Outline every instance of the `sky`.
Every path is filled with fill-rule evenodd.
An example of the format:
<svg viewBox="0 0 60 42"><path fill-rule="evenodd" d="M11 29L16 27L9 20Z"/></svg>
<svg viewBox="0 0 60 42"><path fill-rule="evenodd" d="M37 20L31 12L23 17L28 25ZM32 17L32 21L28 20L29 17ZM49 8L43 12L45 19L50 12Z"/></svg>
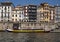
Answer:
<svg viewBox="0 0 60 42"><path fill-rule="evenodd" d="M8 1L12 2L15 6L18 5L23 5L21 6L25 5L32 4L38 5L44 2L46 2L51 5L58 5L56 4L60 5L60 0L0 0L0 2Z"/></svg>

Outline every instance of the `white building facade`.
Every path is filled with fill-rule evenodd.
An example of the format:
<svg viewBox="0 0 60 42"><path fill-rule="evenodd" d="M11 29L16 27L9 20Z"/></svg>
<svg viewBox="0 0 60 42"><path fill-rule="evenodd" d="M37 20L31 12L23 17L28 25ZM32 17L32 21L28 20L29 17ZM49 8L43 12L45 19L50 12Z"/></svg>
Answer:
<svg viewBox="0 0 60 42"><path fill-rule="evenodd" d="M12 11L12 3L10 2L1 2L0 9L0 21L11 21L11 17Z"/></svg>
<svg viewBox="0 0 60 42"><path fill-rule="evenodd" d="M56 23L60 22L60 6L55 6L55 21Z"/></svg>
<svg viewBox="0 0 60 42"><path fill-rule="evenodd" d="M20 6L16 6L12 11L12 21L14 22L18 22L23 21L24 17L24 12L22 7Z"/></svg>

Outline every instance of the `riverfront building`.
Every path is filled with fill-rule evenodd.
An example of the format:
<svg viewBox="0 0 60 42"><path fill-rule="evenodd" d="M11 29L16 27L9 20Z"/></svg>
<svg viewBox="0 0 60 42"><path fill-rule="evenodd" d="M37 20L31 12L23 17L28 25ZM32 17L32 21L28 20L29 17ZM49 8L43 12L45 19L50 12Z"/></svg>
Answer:
<svg viewBox="0 0 60 42"><path fill-rule="evenodd" d="M56 22L55 20L56 23L60 22L60 6L55 6L55 16L56 20L55 18Z"/></svg>
<svg viewBox="0 0 60 42"><path fill-rule="evenodd" d="M11 13L12 15L12 9L13 7L11 2L1 2L0 5L1 3L0 8L0 21L5 21L3 22L7 21L5 22L10 21L11 21L11 16L12 18Z"/></svg>
<svg viewBox="0 0 60 42"><path fill-rule="evenodd" d="M23 8L22 6L16 6L16 7L12 9L12 15L11 13L12 17L12 21L15 22L19 22L23 21L24 17L24 13Z"/></svg>
<svg viewBox="0 0 60 42"><path fill-rule="evenodd" d="M45 23L52 22L54 21L54 13L55 15L54 11L54 7L49 5L48 3L42 3L38 6L37 11L37 21L42 23L42 22L44 23L47 22Z"/></svg>
<svg viewBox="0 0 60 42"><path fill-rule="evenodd" d="M55 8L55 22L59 27L60 25L60 6L56 5Z"/></svg>
<svg viewBox="0 0 60 42"><path fill-rule="evenodd" d="M55 18L54 20L55 14L55 10L54 6L52 6L47 3L42 3L38 6L37 11L37 22L41 24L38 26L41 26L44 30L45 28L45 27L50 29L51 28L53 27L54 23Z"/></svg>
<svg viewBox="0 0 60 42"><path fill-rule="evenodd" d="M24 15L26 19L26 21L31 22L36 22L37 18L37 6L35 5L26 5L28 6L24 6Z"/></svg>
<svg viewBox="0 0 60 42"><path fill-rule="evenodd" d="M7 1L8 2L1 2L0 5L0 29L6 29L9 21L10 23L12 20L12 14L11 16L12 12L12 8L14 7L12 3ZM11 25L10 24L10 26L11 26Z"/></svg>
<svg viewBox="0 0 60 42"><path fill-rule="evenodd" d="M17 29L21 27L22 24L21 24L24 20L24 11L22 6L19 5L17 6L16 7L12 9L12 15L11 13L12 17L13 27L13 29Z"/></svg>

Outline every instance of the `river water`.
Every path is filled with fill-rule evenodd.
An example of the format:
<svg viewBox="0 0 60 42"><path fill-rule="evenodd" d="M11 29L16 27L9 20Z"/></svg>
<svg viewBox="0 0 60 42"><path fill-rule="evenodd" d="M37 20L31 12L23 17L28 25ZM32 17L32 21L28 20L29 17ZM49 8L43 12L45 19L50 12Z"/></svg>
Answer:
<svg viewBox="0 0 60 42"><path fill-rule="evenodd" d="M60 42L60 33L12 33L4 32L0 32L0 42Z"/></svg>

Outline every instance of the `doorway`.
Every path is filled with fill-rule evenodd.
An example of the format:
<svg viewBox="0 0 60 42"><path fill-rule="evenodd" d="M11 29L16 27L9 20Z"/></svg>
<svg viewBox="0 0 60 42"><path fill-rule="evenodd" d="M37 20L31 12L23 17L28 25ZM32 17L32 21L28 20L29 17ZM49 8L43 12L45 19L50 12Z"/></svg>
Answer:
<svg viewBox="0 0 60 42"><path fill-rule="evenodd" d="M13 23L13 28L14 30L18 30L19 28L19 23Z"/></svg>

